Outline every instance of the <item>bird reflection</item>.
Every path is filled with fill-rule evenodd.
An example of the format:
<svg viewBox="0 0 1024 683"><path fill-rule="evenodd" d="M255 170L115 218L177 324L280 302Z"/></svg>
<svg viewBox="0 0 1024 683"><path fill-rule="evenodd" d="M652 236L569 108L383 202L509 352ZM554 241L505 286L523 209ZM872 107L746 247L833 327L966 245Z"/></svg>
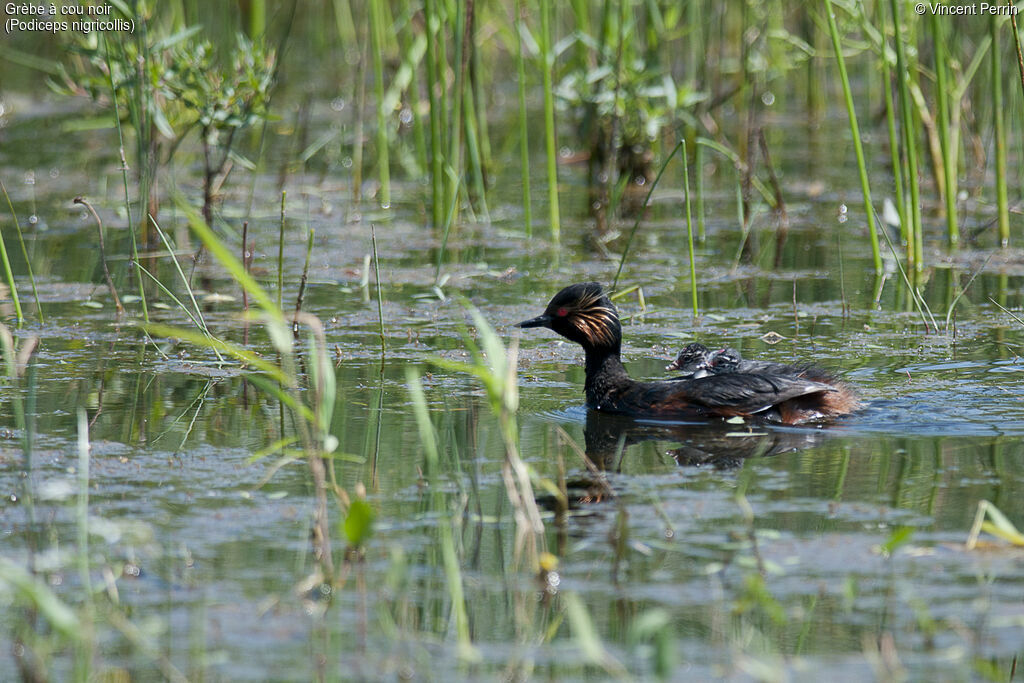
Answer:
<svg viewBox="0 0 1024 683"><path fill-rule="evenodd" d="M594 503L611 501L617 498L614 481L605 474L621 472L624 460L629 456L629 448L645 441L665 442L673 445L665 452L681 467L707 467L726 471L739 468L747 458L765 457L796 451L819 444L827 437L828 431L814 428L772 425L751 420L740 424L717 421L694 423L642 421L622 415L614 415L588 409L584 430L585 451L587 471L562 481L562 496L538 492L537 501L542 506L553 510L564 523L563 514L571 510L582 511Z"/></svg>
<svg viewBox="0 0 1024 683"><path fill-rule="evenodd" d="M747 458L772 456L809 447L821 442L825 435L823 430L811 428L782 428L757 422L732 424L721 421L698 423L675 423L640 421L623 416L607 414L591 409L587 414L584 434L586 454L598 469L619 472L625 451L630 446L646 441L666 441L680 444L666 452L681 466L710 466L720 470L735 469Z"/></svg>

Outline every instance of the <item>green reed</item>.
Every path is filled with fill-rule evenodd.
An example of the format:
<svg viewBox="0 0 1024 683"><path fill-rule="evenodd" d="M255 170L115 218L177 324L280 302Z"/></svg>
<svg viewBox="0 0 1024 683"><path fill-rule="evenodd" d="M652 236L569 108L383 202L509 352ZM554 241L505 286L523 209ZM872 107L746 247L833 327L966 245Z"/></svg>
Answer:
<svg viewBox="0 0 1024 683"><path fill-rule="evenodd" d="M907 177L909 189L909 211L904 212L909 215L910 221L906 232L907 240L906 250L908 258L908 267L915 272L923 271L923 234L921 214L921 207L915 115L911 94L911 69L903 36L901 16L897 0L890 0L889 4L894 30L894 41L896 56L896 72L898 88L901 131L901 145L907 162ZM907 201L901 197L900 201Z"/></svg>
<svg viewBox="0 0 1024 683"><path fill-rule="evenodd" d="M429 169L427 147L427 133L417 103L421 102L420 82L417 76L417 70L424 59L426 50L426 36L415 33L413 19L416 12L410 0L403 0L403 12L405 19L400 35L402 41L403 61L402 69L409 68L408 88L409 100L414 105L409 108L411 113L415 155L417 166L417 175L425 172Z"/></svg>
<svg viewBox="0 0 1024 683"><path fill-rule="evenodd" d="M522 189L522 200L524 231L528 238L532 238L532 206L530 181L529 127L526 98L527 91L525 61L523 53L523 35L526 29L525 24L526 9L524 0L516 0L514 27L515 32L517 81L517 91L519 118L519 127L520 169Z"/></svg>
<svg viewBox="0 0 1024 683"><path fill-rule="evenodd" d="M477 29L482 26L481 5L473 4L476 9L473 27L469 68L472 97L476 114L475 120L477 131L476 138L484 171L491 168L493 164L493 157L489 130L490 126L487 114L489 110L485 96L484 86L493 82L495 73L485 73L485 62L483 60L483 45L477 42L477 36L483 34ZM489 60L486 64L490 68Z"/></svg>
<svg viewBox="0 0 1024 683"><path fill-rule="evenodd" d="M935 95L937 115L937 133L939 140L941 159L942 183L947 225L947 241L950 246L957 246L960 237L956 206L957 186L957 169L955 141L950 140L951 135L949 106L950 102L948 65L949 59L943 26L947 21L936 13L931 13L930 19L935 67Z"/></svg>
<svg viewBox="0 0 1024 683"><path fill-rule="evenodd" d="M0 190L3 194L17 235L22 255L26 265L27 273L35 301L40 324L44 322L42 307L40 301L31 263L19 221L8 192L2 180L0 180ZM19 322L22 321L20 305L18 301L17 291L7 256L5 246L0 234L0 246L7 280Z"/></svg>
<svg viewBox="0 0 1024 683"><path fill-rule="evenodd" d="M357 204L362 201L363 168L364 158L364 136L366 100L366 79L365 75L367 58L365 40L359 40L359 57L355 77L355 108L356 106L352 145L352 201Z"/></svg>
<svg viewBox="0 0 1024 683"><path fill-rule="evenodd" d="M542 73L544 108L545 145L548 189L549 215L551 238L557 244L560 240L560 216L559 207L556 134L554 118L554 103L553 74L555 59L551 22L552 18L551 0L540 0L541 29L540 34L540 61Z"/></svg>
<svg viewBox="0 0 1024 683"><path fill-rule="evenodd" d="M0 260L2 260L6 281L8 285L19 325L23 322L24 316L21 308L20 301L17 291L17 287L7 252L5 242L0 232ZM12 219L17 223L17 219L12 207L11 211ZM4 188L4 194L6 195L6 188ZM8 197L8 204L10 202Z"/></svg>
<svg viewBox="0 0 1024 683"><path fill-rule="evenodd" d="M292 424L307 461L315 492L313 538L317 561L325 583L335 582L326 499L328 488L324 458L332 454L339 442L330 431L336 393L333 365L329 357L323 325L317 317L297 311L289 321L280 305L249 273L246 267L213 232L200 215L191 207L181 202L179 206L186 216L192 229L206 248L260 309L259 315L277 352L278 362L271 362L240 345L219 339L210 334L159 324L146 324L143 329L154 335L177 338L203 348L233 357L256 371L247 378L292 414ZM302 324L308 331L308 379L304 381L298 371L299 364L291 324ZM333 487L343 511L347 512L349 499L342 489ZM286 453L285 458L291 460L292 456Z"/></svg>
<svg viewBox="0 0 1024 683"><path fill-rule="evenodd" d="M383 0L370 0L368 9L373 67L377 117L377 135L376 140L379 180L381 184L379 204L384 209L390 208L391 204L389 145L388 129L390 112L385 110L385 93L383 63L384 57L384 15Z"/></svg>
<svg viewBox="0 0 1024 683"><path fill-rule="evenodd" d="M474 80L470 71L469 77L464 80L464 92L463 97L465 140L470 184L484 222L490 222L486 199L486 187L484 177L484 155L481 132L482 128L482 122L486 119L485 112L477 109ZM471 42L473 34L467 25L467 40L471 50L476 51ZM473 60L472 54L468 59Z"/></svg>
<svg viewBox="0 0 1024 683"><path fill-rule="evenodd" d="M476 654L473 647L462 575L452 531L453 520L450 511L439 519L437 526L440 538L441 554L454 621L455 631L460 657L467 659L475 658ZM426 460L425 470L435 496L440 496L439 477L439 458L440 454L434 427L430 420L429 413L419 373L413 367L406 367L406 383L418 429L419 436ZM444 507L443 501L436 502L437 507Z"/></svg>
<svg viewBox="0 0 1024 683"><path fill-rule="evenodd" d="M693 223L691 216L691 206L688 167L685 139L680 141L680 153L683 165L683 178L688 245L688 250L690 277L690 283L693 315L696 320L698 313L697 277L695 260Z"/></svg>
<svg viewBox="0 0 1024 683"><path fill-rule="evenodd" d="M379 263L375 233L375 226L371 224L371 237L373 256L373 262L375 278L378 315L379 335L382 355L386 348L386 338L383 313L382 287L380 277Z"/></svg>
<svg viewBox="0 0 1024 683"><path fill-rule="evenodd" d="M442 64L443 32L443 23L438 5L443 0L424 0L427 45L425 69L429 101L429 118L431 143L430 168L432 199L431 205L434 229L443 224L446 211L445 193L444 156L442 138L442 130L447 125L443 97L445 68Z"/></svg>
<svg viewBox="0 0 1024 683"><path fill-rule="evenodd" d="M133 225L128 176L128 166L125 154L124 134L122 128L117 89L114 82L109 41L104 36L102 40L104 56L106 62L108 81L114 113L115 126L118 134L119 152L121 164L121 172L124 196L124 203L129 233L131 237L132 263L139 264L138 250L136 233ZM149 323L148 306L143 278L136 276L143 313L143 320ZM139 188L143 196L148 196L148 189ZM141 146L142 132L138 131L140 139L136 144Z"/></svg>
<svg viewBox="0 0 1024 683"><path fill-rule="evenodd" d="M261 38L265 35L267 23L266 18L266 0L250 0L246 3L247 11L247 20L246 31L251 40L256 40Z"/></svg>
<svg viewBox="0 0 1024 683"><path fill-rule="evenodd" d="M176 256L173 248L166 235L154 220L153 225L168 251L172 261L192 304L191 309L176 296L172 290L141 264L137 265L141 273L149 277L160 290L177 305L177 306L207 338L213 338L203 315L202 310L195 298L193 289ZM223 362L223 358L217 349L212 348L219 361Z"/></svg>
<svg viewBox="0 0 1024 683"><path fill-rule="evenodd" d="M912 244L911 224L908 218L904 190L906 168L901 159L900 152L901 147L900 140L896 125L896 110L893 92L893 83L890 63L885 53L888 45L883 41L881 49L882 54L883 86L886 111L886 119L890 160L893 171L893 183L895 198L894 204L896 208L900 223L899 227L902 240L905 244Z"/></svg>
<svg viewBox="0 0 1024 683"><path fill-rule="evenodd" d="M703 171L704 161L704 146L697 144L694 147L695 188L695 208L698 231L698 238L702 244L706 242L706 228L704 198L704 175Z"/></svg>
<svg viewBox="0 0 1024 683"><path fill-rule="evenodd" d="M94 635L95 607L93 601L93 591L90 568L89 533L90 449L87 418L85 409L79 405L77 412L77 429L78 461L77 466L78 492L76 509L77 545L77 559L79 578L84 599L83 612L84 621L83 636L77 643L79 653L76 659L76 674L82 675L87 674Z"/></svg>
<svg viewBox="0 0 1024 683"><path fill-rule="evenodd" d="M478 379L484 388L492 415L498 420L504 451L502 474L507 496L512 506L517 528L514 558L517 562L524 557L531 571L536 572L540 563L539 544L543 542L544 526L533 490L533 472L520 456L518 445L518 430L516 416L519 406L517 367L517 346L515 342L507 349L496 332L478 310L464 302L463 306L469 311L476 332L475 337L466 330L462 330L463 341L471 357L471 362L466 362L437 357L430 358L431 364L449 370L469 374ZM541 481L541 485L554 486L549 482Z"/></svg>
<svg viewBox="0 0 1024 683"><path fill-rule="evenodd" d="M285 233L286 219L286 200L287 192L282 189L280 204L279 233L277 263L277 278L276 282L277 302L277 308L283 310L284 254Z"/></svg>
<svg viewBox="0 0 1024 683"><path fill-rule="evenodd" d="M828 24L844 96L858 169L863 198L863 202L869 235L875 272L882 273L883 268L870 190L867 168L850 83L842 50L841 43L831 0L824 0Z"/></svg>
<svg viewBox="0 0 1024 683"><path fill-rule="evenodd" d="M629 253L632 242L639 227L640 222L644 215L644 211L647 207L653 192L661 178L669 163L676 154L685 144L685 140L681 139L666 157L659 170L646 195L640 211L637 212L637 217L627 239L611 288L612 292L616 290L626 259Z"/></svg>
<svg viewBox="0 0 1024 683"><path fill-rule="evenodd" d="M464 85L463 105L464 109L464 140L466 148L469 180L467 184L472 190L471 200L475 200L480 217L485 222L490 223L490 218L486 198L486 184L485 175L490 159L490 146L487 137L487 108L482 93L480 49L476 42L477 3L471 1L467 6L467 15L465 24L463 44L468 53L462 59L462 70L466 72L463 79Z"/></svg>
<svg viewBox="0 0 1024 683"><path fill-rule="evenodd" d="M1002 247L1007 247L1010 237L1008 192L1007 185L1007 155L1006 134L1003 109L1002 69L1001 64L1002 53L998 18L994 15L989 18L989 34L991 39L990 58L990 76L992 96L992 114L993 140L995 155L995 186L999 240Z"/></svg>

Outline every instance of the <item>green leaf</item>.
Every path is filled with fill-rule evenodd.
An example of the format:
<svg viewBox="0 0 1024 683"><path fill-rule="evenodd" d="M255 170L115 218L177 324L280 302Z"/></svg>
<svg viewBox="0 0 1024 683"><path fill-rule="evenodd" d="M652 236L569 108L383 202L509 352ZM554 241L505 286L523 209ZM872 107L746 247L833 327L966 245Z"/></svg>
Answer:
<svg viewBox="0 0 1024 683"><path fill-rule="evenodd" d="M161 51L178 44L181 43L202 30L202 25L195 25L187 28L180 31L155 42L150 51L154 53ZM126 13L130 14L125 7Z"/></svg>
<svg viewBox="0 0 1024 683"><path fill-rule="evenodd" d="M343 531L351 547L356 548L362 547L372 534L372 529L375 513L373 509L368 502L362 499L353 499L343 524Z"/></svg>
<svg viewBox="0 0 1024 683"><path fill-rule="evenodd" d="M1015 530L1009 530L987 521L982 524L981 529L1010 543L1017 546L1024 546L1024 535Z"/></svg>
<svg viewBox="0 0 1024 683"><path fill-rule="evenodd" d="M75 612L58 597L43 580L32 575L22 567L8 560L0 558L0 585L9 585L18 596L36 608L55 630L72 639L81 637L81 624Z"/></svg>
<svg viewBox="0 0 1024 683"><path fill-rule="evenodd" d="M291 386L295 383L294 379L279 367L262 359L243 347L192 330L155 323L141 325L142 329L153 336L168 338L177 338L203 348L224 352L252 366L285 385Z"/></svg>
<svg viewBox="0 0 1024 683"><path fill-rule="evenodd" d="M888 539L881 547L882 551L887 555L891 555L894 550L910 541L914 531L912 527L903 526L893 530Z"/></svg>
<svg viewBox="0 0 1024 683"><path fill-rule="evenodd" d="M993 534L1009 540L1012 538L1022 538L1021 534L1012 522L993 504L989 503L986 507L986 513L991 521L990 527L996 529L1000 532ZM1018 545L1022 544L1016 541L1010 541ZM989 529L985 529L985 524L982 528L989 532Z"/></svg>

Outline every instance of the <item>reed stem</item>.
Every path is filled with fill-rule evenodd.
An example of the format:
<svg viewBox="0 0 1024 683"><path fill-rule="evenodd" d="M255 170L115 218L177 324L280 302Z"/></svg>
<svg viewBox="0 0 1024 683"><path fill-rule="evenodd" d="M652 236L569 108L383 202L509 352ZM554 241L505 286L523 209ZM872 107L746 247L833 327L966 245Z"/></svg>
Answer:
<svg viewBox="0 0 1024 683"><path fill-rule="evenodd" d="M923 268L923 233L922 226L915 122L909 82L909 65L901 32L899 5L897 0L889 0L894 29L894 41L897 58L897 75L901 121L901 132L907 164L907 177L910 195L910 224L907 231L908 239L907 243L908 265L914 272L921 272Z"/></svg>
<svg viewBox="0 0 1024 683"><path fill-rule="evenodd" d="M379 262L375 234L375 226L371 224L371 238L373 254L373 259L376 287L376 293L378 309L379 334L382 354L386 348L386 339L383 315L382 288L380 278Z"/></svg>
<svg viewBox="0 0 1024 683"><path fill-rule="evenodd" d="M696 274L693 225L691 217L691 207L687 159L685 139L680 141L680 152L683 165L683 176L688 243L688 250L693 317L697 319L698 313L697 278Z"/></svg>
<svg viewBox="0 0 1024 683"><path fill-rule="evenodd" d="M0 179L0 189L3 193L17 234L21 251L26 264L27 272L37 308L37 313L40 323L44 322L42 309L30 260L21 227L8 192ZM8 272L8 281L17 312L20 307L17 303L17 295L12 276ZM6 252L4 253L5 270L10 268L7 262ZM0 248L4 248L1 236L0 238Z"/></svg>
<svg viewBox="0 0 1024 683"><path fill-rule="evenodd" d="M523 218L525 234L528 238L532 238L532 206L530 180L529 129L526 102L526 77L525 62L523 54L523 32L525 28L525 19L526 11L524 0L516 0L515 8L516 14L515 26L516 32L516 61L518 81L519 125L519 138L521 173Z"/></svg>
<svg viewBox="0 0 1024 683"><path fill-rule="evenodd" d="M880 251L874 212L872 204L867 169L848 75L846 67L835 17L831 0L825 0L827 18L845 100L858 168L863 197L863 202L872 251L872 257L876 274L883 272L883 266Z"/></svg>
<svg viewBox="0 0 1024 683"><path fill-rule="evenodd" d="M995 154L995 184L998 231L1000 246L1004 248L1008 246L1010 237L1007 179L1007 160L1006 135L1003 112L1003 102L1000 35L997 17L993 14L989 19L989 29L991 40L991 76L993 119L993 131Z"/></svg>
<svg viewBox="0 0 1024 683"><path fill-rule="evenodd" d="M942 160L943 188L947 227L947 241L950 247L955 247L959 242L959 231L956 206L957 182L957 171L950 139L951 134L949 109L948 56L946 49L945 34L942 26L945 20L936 13L930 13L930 19L933 41L936 79L935 88L935 96L937 103L937 130Z"/></svg>
<svg viewBox="0 0 1024 683"><path fill-rule="evenodd" d="M279 238L277 265L277 310L283 310L283 257L285 234L285 219L286 191L282 191L280 207Z"/></svg>
<svg viewBox="0 0 1024 683"><path fill-rule="evenodd" d="M383 33L384 11L382 5L383 0L369 0L369 15L377 115L377 150L379 179L381 184L379 205L387 210L391 204L389 146L388 123L388 113L385 109L385 93L383 69Z"/></svg>
<svg viewBox="0 0 1024 683"><path fill-rule="evenodd" d="M895 204L900 223L901 240L906 244L912 243L912 238L909 234L911 227L907 219L906 204L906 197L904 193L904 167L900 155L900 140L896 126L896 117L891 68L886 54L887 45L883 39L882 49L883 83L885 97L887 129L893 174L895 199Z"/></svg>
<svg viewBox="0 0 1024 683"><path fill-rule="evenodd" d="M443 71L438 63L440 58L438 40L440 20L436 4L442 0L424 0L427 43L426 71L428 94L430 104L429 119L431 144L430 157L430 169L432 196L432 216L435 229L443 225L445 213L444 175L443 170L444 155L442 139L442 127L445 123L441 97Z"/></svg>
<svg viewBox="0 0 1024 683"><path fill-rule="evenodd" d="M540 0L541 26L541 53L544 107L545 145L546 153L550 227L552 240L557 244L560 240L560 223L558 187L556 134L554 116L554 97L552 73L554 68L554 56L551 29L551 0Z"/></svg>
<svg viewBox="0 0 1024 683"><path fill-rule="evenodd" d="M124 137L120 119L120 113L117 89L113 81L113 74L108 41L104 36L103 40L109 85L114 109L114 121L118 133L119 149L126 215L126 219L131 237L132 257L132 264L139 265L139 259L136 235L132 220L131 205L128 178L128 166L125 155ZM143 278L136 271L144 322L149 323L148 308ZM142 129L137 127L140 137L144 135Z"/></svg>
<svg viewBox="0 0 1024 683"><path fill-rule="evenodd" d="M104 237L102 223L99 216L90 203L82 197L78 196L73 200L75 204L80 204L85 206L92 216L96 223L98 235L98 243L101 261L108 289L114 302L118 315L124 315L124 308L121 302L110 274L107 262ZM6 268L7 266L6 251L3 255ZM20 319L20 308L19 310L19 321Z"/></svg>
<svg viewBox="0 0 1024 683"><path fill-rule="evenodd" d="M24 317L17 292L16 284L4 241L0 232L0 260L2 260L5 276L11 295L19 325L24 321ZM13 220L17 221L12 208L11 212ZM4 187L4 192L6 196L6 190Z"/></svg>
<svg viewBox="0 0 1024 683"><path fill-rule="evenodd" d="M615 291L633 240L652 194L659 182L670 161L683 146L686 140L681 139L667 156L650 187L643 203L640 209L637 213L637 217L627 239L611 289Z"/></svg>

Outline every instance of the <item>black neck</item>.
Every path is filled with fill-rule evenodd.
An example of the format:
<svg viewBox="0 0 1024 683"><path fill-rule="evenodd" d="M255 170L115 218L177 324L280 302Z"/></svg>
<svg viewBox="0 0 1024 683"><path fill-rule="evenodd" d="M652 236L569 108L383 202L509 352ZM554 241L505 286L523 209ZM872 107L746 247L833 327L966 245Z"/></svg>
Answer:
<svg viewBox="0 0 1024 683"><path fill-rule="evenodd" d="M588 406L595 408L599 407L612 389L620 388L632 381L629 377L621 362L619 349L586 348L586 374L585 391Z"/></svg>

